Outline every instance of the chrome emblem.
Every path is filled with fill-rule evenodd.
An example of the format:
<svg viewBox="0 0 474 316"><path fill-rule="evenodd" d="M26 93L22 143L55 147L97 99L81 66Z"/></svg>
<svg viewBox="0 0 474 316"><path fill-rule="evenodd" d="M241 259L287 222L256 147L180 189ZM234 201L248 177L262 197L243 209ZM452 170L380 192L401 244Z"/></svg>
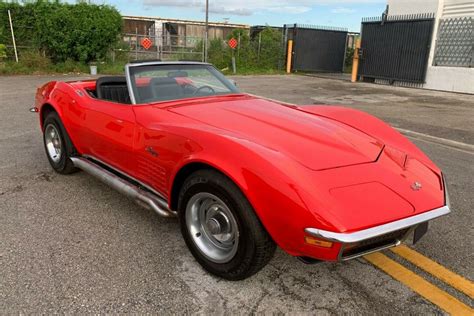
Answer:
<svg viewBox="0 0 474 316"><path fill-rule="evenodd" d="M417 191L421 189L422 188L422 184L416 181L411 185L412 190Z"/></svg>
<svg viewBox="0 0 474 316"><path fill-rule="evenodd" d="M154 147L149 146L145 148L145 152L146 151L154 157L157 157L158 155L158 153L152 148Z"/></svg>

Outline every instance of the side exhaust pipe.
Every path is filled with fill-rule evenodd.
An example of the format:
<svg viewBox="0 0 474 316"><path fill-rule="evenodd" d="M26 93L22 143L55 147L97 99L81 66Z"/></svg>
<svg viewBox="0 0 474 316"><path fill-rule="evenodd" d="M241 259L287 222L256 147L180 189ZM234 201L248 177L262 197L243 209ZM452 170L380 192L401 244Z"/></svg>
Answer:
<svg viewBox="0 0 474 316"><path fill-rule="evenodd" d="M162 217L175 217L176 213L169 209L166 201L156 195L141 189L135 185L119 177L111 172L88 160L83 158L74 157L70 158L75 167L79 168L103 182L116 190L132 199L137 203L146 207L147 208L152 210Z"/></svg>

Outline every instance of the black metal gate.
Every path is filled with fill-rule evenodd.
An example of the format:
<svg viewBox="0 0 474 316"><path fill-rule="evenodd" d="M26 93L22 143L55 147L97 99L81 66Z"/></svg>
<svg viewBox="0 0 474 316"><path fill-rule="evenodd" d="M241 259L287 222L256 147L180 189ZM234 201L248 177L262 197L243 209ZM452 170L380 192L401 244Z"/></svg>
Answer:
<svg viewBox="0 0 474 316"><path fill-rule="evenodd" d="M292 25L286 25L288 38L293 40L292 70L301 71L326 72L342 72L344 69L345 53L346 51L347 29L296 24Z"/></svg>
<svg viewBox="0 0 474 316"><path fill-rule="evenodd" d="M434 23L434 19L432 14L422 14L420 15L396 16L390 16L384 21L379 18L367 18L362 21L361 44L361 56L359 68L359 74L364 78L386 79L392 81L400 81L420 83L424 83L425 80Z"/></svg>

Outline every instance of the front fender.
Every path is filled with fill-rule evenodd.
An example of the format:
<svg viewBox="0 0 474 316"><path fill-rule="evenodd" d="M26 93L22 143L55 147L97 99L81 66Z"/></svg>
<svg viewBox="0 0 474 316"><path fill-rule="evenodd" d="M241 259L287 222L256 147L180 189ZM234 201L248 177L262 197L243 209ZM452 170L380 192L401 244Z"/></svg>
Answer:
<svg viewBox="0 0 474 316"><path fill-rule="evenodd" d="M209 165L225 174L239 187L251 204L263 225L276 243L288 253L297 256L308 252L301 249L304 242L304 229L311 223L317 227L323 227L330 231L338 231L340 227L332 216L322 209L316 214L308 210L307 197L310 193L304 188L311 186L314 182L309 173L299 164L276 151L240 138L212 133L199 132L193 131L193 138L206 138L205 146L199 146L199 150L183 158L173 171L171 179L169 193L177 173L188 164L197 162ZM330 259L333 255L329 255L326 259Z"/></svg>

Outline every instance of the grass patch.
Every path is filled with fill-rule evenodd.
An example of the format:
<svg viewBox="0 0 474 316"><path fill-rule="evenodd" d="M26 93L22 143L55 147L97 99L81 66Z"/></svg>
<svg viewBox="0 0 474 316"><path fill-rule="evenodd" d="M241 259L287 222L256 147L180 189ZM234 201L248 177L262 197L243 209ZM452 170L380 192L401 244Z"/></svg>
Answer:
<svg viewBox="0 0 474 316"><path fill-rule="evenodd" d="M50 59L35 51L24 51L19 57L19 63L10 60L4 62L0 62L0 75L30 75L53 74L86 74L90 73L90 69L89 65L69 59L63 62L53 63ZM276 69L272 67L254 66L248 66L244 67L242 64L238 66L236 75L278 75L285 74L284 70ZM125 71L126 60L118 60L115 62L97 62L98 74L103 75L123 75ZM221 71L226 75L233 75L232 69L229 66Z"/></svg>
<svg viewBox="0 0 474 316"><path fill-rule="evenodd" d="M22 59L19 63L12 61L7 61L3 63L0 63L0 75L36 75L59 74L89 74L90 70L89 66L82 63L69 60L59 63L53 63L42 60L35 61ZM124 75L125 67L126 62L106 63L106 62L97 64L99 75ZM276 69L244 68L238 68L236 75L280 75L285 74L285 71ZM226 75L234 75L231 69L227 68L221 71Z"/></svg>
<svg viewBox="0 0 474 316"><path fill-rule="evenodd" d="M90 66L79 62L68 60L64 62L52 64L30 64L23 61L17 63L13 61L8 61L0 64L0 75L35 75L58 74L90 74ZM108 75L123 75L125 63L102 63L98 65L98 73Z"/></svg>
<svg viewBox="0 0 474 316"><path fill-rule="evenodd" d="M282 75L287 73L283 70L273 69L249 68L238 68L236 74L232 73L232 69L226 68L222 70L220 71L222 71L224 75L228 76L235 75Z"/></svg>

